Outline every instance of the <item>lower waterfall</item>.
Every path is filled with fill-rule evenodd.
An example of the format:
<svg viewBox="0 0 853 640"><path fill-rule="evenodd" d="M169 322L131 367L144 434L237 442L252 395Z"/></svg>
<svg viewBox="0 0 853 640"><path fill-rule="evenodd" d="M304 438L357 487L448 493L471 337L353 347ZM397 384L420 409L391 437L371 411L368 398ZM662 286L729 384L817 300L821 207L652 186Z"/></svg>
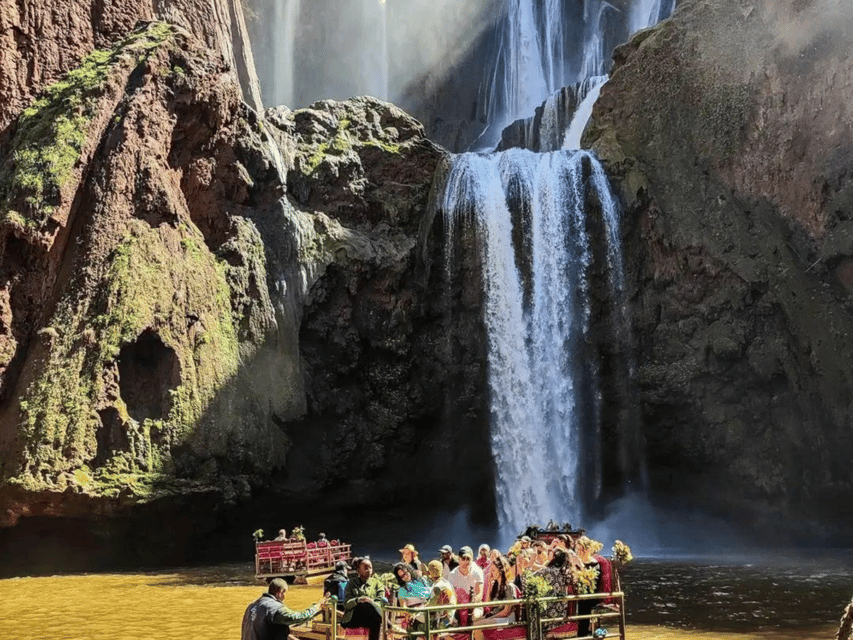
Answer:
<svg viewBox="0 0 853 640"><path fill-rule="evenodd" d="M455 157L439 205L443 212L448 251L461 231L473 227L484 281L483 319L487 330L492 452L495 463L498 519L502 535L514 534L529 524L551 518L578 523L583 514L583 502L577 480L584 473L586 486L599 474L595 464L600 403L596 363L585 356L585 342L589 334L591 305L589 271L594 255L589 213L591 200L598 204L605 243L611 288L621 289L621 256L618 211L605 174L595 157L586 151L557 151L541 154L514 149L491 154L466 153Z"/></svg>

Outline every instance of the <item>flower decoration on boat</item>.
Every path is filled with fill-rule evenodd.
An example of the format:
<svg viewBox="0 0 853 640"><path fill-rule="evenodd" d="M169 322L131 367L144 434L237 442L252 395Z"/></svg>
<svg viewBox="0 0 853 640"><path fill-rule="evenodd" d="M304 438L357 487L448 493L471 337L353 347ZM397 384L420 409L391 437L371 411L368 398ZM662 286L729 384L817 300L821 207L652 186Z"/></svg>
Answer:
<svg viewBox="0 0 853 640"><path fill-rule="evenodd" d="M541 612L545 612L546 604L539 601L540 598L546 597L552 594L553 588L544 577L535 574L529 569L524 572L522 581L524 598L528 601L528 606L535 606Z"/></svg>
<svg viewBox="0 0 853 640"><path fill-rule="evenodd" d="M515 559L521 551L521 544L522 546L521 540L517 540L510 548L507 553L507 557L510 559Z"/></svg>
<svg viewBox="0 0 853 640"><path fill-rule="evenodd" d="M616 540L612 550L613 554L612 559L622 564L626 564L634 559L633 558L630 547L620 540Z"/></svg>
<svg viewBox="0 0 853 640"><path fill-rule="evenodd" d="M590 551L593 555L597 554L602 550L604 545L600 542L596 540L590 540L590 546L589 544Z"/></svg>
<svg viewBox="0 0 853 640"><path fill-rule="evenodd" d="M576 569L573 573L573 579L575 583L576 592L581 595L586 594L591 594L596 592L600 570L596 564L582 569Z"/></svg>
<svg viewBox="0 0 853 640"><path fill-rule="evenodd" d="M292 537L298 540L305 540L304 527L300 525L294 528L292 532Z"/></svg>
<svg viewBox="0 0 853 640"><path fill-rule="evenodd" d="M263 539L264 533L263 529L257 529L252 534L253 538L256 542L260 542Z"/></svg>

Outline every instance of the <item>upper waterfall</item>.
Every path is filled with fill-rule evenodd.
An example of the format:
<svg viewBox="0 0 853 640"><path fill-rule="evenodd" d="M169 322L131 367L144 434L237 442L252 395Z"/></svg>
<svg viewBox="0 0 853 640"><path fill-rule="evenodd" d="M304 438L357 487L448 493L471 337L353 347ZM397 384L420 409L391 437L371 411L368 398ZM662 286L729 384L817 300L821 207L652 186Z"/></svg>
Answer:
<svg viewBox="0 0 853 640"><path fill-rule="evenodd" d="M586 0L577 3L564 0L420 0L259 0L253 6L258 15L249 22L265 104L302 108L322 99L341 99L366 94L395 103L422 120L430 137L450 149L494 149L501 137L501 130L516 120L532 116L537 106L562 88L608 73L610 52L634 30L651 25L672 11L673 0Z"/></svg>

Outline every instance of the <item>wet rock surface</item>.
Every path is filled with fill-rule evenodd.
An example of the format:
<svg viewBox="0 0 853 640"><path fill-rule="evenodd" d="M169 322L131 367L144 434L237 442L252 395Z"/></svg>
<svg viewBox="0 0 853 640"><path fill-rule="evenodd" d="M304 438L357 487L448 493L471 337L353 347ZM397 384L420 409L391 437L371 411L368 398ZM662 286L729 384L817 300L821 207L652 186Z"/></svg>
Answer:
<svg viewBox="0 0 853 640"><path fill-rule="evenodd" d="M770 524L809 535L843 534L849 513L837 510L853 493L853 483L848 462L853 446L849 425L853 387L851 340L853 320L846 265L850 258L847 234L851 212L849 158L853 144L849 110L853 73L850 19L831 3L798 3L786 8L770 2L695 2L682 2L672 18L617 50L611 80L604 87L584 139L606 162L627 204L625 239L639 367L636 383L640 394L652 492L663 500L733 514L758 531Z"/></svg>

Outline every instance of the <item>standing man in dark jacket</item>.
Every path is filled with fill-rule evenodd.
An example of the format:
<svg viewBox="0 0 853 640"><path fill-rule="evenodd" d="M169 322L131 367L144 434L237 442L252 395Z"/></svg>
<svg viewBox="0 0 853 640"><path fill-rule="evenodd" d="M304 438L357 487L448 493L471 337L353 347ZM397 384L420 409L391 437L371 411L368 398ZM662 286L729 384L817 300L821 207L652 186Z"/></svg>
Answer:
<svg viewBox="0 0 853 640"><path fill-rule="evenodd" d="M318 614L321 608L328 600L328 594L324 594L318 602L305 610L297 612L290 609L284 605L287 589L287 584L282 578L275 578L269 583L268 591L247 607L243 618L241 630L241 640L287 640L290 634L290 625L306 622Z"/></svg>

